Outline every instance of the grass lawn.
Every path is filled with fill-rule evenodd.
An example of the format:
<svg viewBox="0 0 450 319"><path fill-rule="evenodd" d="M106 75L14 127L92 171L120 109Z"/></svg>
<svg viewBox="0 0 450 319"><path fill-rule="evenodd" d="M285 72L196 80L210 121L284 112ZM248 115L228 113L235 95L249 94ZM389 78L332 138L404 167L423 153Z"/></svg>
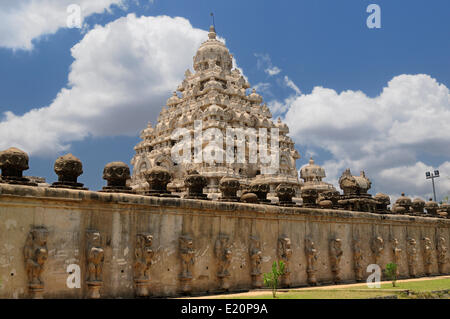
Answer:
<svg viewBox="0 0 450 319"><path fill-rule="evenodd" d="M353 287L345 288L319 289L310 289L290 290L286 292L277 291L277 299L362 299L396 295L400 299L405 299L421 297L431 297L429 293L432 291L438 291L450 289L450 278L444 278L446 279L425 280L421 281L403 282L397 282L395 288L393 287L391 282L382 283L380 288L369 288L365 285ZM252 295L244 295L232 298L233 299L272 299L272 295L269 291L268 294L251 296ZM412 291L412 295L407 295L403 292L406 290Z"/></svg>

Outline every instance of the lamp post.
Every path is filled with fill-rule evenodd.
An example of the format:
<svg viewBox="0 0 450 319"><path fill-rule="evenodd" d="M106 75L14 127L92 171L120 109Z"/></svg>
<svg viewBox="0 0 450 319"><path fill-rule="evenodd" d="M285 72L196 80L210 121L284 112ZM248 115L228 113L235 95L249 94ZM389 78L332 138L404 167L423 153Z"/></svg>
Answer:
<svg viewBox="0 0 450 319"><path fill-rule="evenodd" d="M436 201L436 196L435 189L434 178L440 177L439 172L439 170L435 170L434 172L426 172L426 179L431 179L432 181L433 192L434 198L435 203Z"/></svg>

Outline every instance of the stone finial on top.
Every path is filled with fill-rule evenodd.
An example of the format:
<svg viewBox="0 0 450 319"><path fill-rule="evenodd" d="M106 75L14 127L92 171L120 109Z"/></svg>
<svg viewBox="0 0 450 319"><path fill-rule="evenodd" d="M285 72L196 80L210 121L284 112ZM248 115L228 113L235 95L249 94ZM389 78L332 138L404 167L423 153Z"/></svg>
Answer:
<svg viewBox="0 0 450 319"><path fill-rule="evenodd" d="M427 212L428 215L435 217L440 217L437 212L439 206L436 202L431 199L433 198L429 198L429 201L425 203L425 208Z"/></svg>
<svg viewBox="0 0 450 319"><path fill-rule="evenodd" d="M238 178L228 177L225 176L220 180L219 187L222 193L222 198L221 196L220 201L235 202L239 201L239 199L236 195L237 191L239 190L240 184Z"/></svg>
<svg viewBox="0 0 450 319"><path fill-rule="evenodd" d="M58 157L54 165L54 170L58 177L58 181L53 183L51 187L58 188L67 188L85 190L88 188L83 188L83 184L77 182L77 178L82 174L83 174L82 163L78 158L73 155L69 153L63 156Z"/></svg>
<svg viewBox="0 0 450 319"><path fill-rule="evenodd" d="M216 39L216 33L215 28L212 24L209 29L208 38L214 40L212 39Z"/></svg>
<svg viewBox="0 0 450 319"><path fill-rule="evenodd" d="M130 177L130 170L127 164L123 162L117 161L119 162L111 162L105 165L103 172L103 177L107 182L107 186L103 187L102 192L113 192L132 193L131 187L126 186L126 182Z"/></svg>
<svg viewBox="0 0 450 319"><path fill-rule="evenodd" d="M198 173L198 171L194 170L190 170L186 173L188 174L184 181L185 186L187 189L187 194L184 198L191 199L201 199L205 200L207 199L207 195L203 193L203 188L207 186L207 181L206 177L203 176Z"/></svg>
<svg viewBox="0 0 450 319"><path fill-rule="evenodd" d="M29 179L23 177L23 171L28 169L29 158L27 154L23 151L14 147L8 149L0 152L0 166L2 173L0 180L1 181L11 184L17 184L33 186L37 186L37 184L29 181Z"/></svg>
<svg viewBox="0 0 450 319"><path fill-rule="evenodd" d="M149 185L149 190L145 192L145 195L153 196L166 197L177 197L179 196L173 195L167 190L167 184L171 181L172 177L169 171L165 168L161 166L156 166L148 170L143 173L144 177Z"/></svg>
<svg viewBox="0 0 450 319"><path fill-rule="evenodd" d="M389 195L382 193L377 193L374 198L376 201L376 211L379 213L388 213L389 211L388 205L390 205L390 199Z"/></svg>

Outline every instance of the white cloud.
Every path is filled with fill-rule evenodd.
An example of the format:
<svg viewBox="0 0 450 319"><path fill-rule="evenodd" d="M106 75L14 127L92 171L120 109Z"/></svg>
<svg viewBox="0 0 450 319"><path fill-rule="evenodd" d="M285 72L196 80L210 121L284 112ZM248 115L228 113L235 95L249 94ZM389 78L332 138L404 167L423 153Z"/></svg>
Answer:
<svg viewBox="0 0 450 319"><path fill-rule="evenodd" d="M299 88L295 84L288 76L284 76L284 84L288 87L295 91L296 94L299 95L301 94L301 92Z"/></svg>
<svg viewBox="0 0 450 319"><path fill-rule="evenodd" d="M266 69L265 68L265 72L270 76L273 76L279 74L281 71L282 70L275 66L271 66L273 67L270 67Z"/></svg>
<svg viewBox="0 0 450 319"><path fill-rule="evenodd" d="M0 150L14 145L36 155L54 156L56 152L68 149L70 141L81 140L88 136L110 136L127 134L134 135L146 126L147 121L156 118L166 100L181 81L185 70L192 66L192 57L202 42L207 39L207 31L193 28L187 19L181 18L171 18L166 16L138 18L131 14L103 26L97 26L88 32L80 42L72 48L72 55L74 59L69 76L69 88L63 88L49 106L32 110L22 115L16 115L8 111L0 125Z"/></svg>
<svg viewBox="0 0 450 319"><path fill-rule="evenodd" d="M273 65L270 56L267 54L256 53L254 54L257 59L257 68L260 69L264 69L264 72L270 76L274 76L279 74L282 70L276 66Z"/></svg>
<svg viewBox="0 0 450 319"><path fill-rule="evenodd" d="M19 0L3 1L0 1L0 46L12 49L16 49L31 50L33 47L32 40L41 38L41 36L55 33L58 29L67 27L67 18L71 14L67 12L67 7L72 4L78 4L81 8L81 14L85 18L95 13L100 13L110 9L112 5L125 6L127 0L33 0Z"/></svg>
<svg viewBox="0 0 450 319"><path fill-rule="evenodd" d="M344 91L339 94L334 90L316 86L311 93L298 96L294 99L286 101L287 112L285 118L296 144L313 149L318 147L331 153L332 158L324 163L329 180L337 184L337 180L344 169L349 167L355 175L364 169L373 182L373 187L378 191L386 192L395 196L403 192L416 196L427 197L431 195L430 181L425 180L425 171L433 169L426 159L437 158L441 159L438 164L442 177L437 180L437 191L440 196L448 195L450 188L450 161L444 159L450 158L450 96L448 88L426 74L402 75L394 77L377 97L371 98L360 91Z"/></svg>

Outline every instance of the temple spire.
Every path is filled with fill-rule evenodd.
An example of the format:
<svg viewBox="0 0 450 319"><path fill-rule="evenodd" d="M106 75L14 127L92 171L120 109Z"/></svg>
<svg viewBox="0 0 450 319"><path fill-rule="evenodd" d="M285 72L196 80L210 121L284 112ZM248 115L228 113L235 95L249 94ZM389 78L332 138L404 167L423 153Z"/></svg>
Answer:
<svg viewBox="0 0 450 319"><path fill-rule="evenodd" d="M211 25L209 30L209 34L208 35L209 39L216 39L216 35L215 28L213 25Z"/></svg>

